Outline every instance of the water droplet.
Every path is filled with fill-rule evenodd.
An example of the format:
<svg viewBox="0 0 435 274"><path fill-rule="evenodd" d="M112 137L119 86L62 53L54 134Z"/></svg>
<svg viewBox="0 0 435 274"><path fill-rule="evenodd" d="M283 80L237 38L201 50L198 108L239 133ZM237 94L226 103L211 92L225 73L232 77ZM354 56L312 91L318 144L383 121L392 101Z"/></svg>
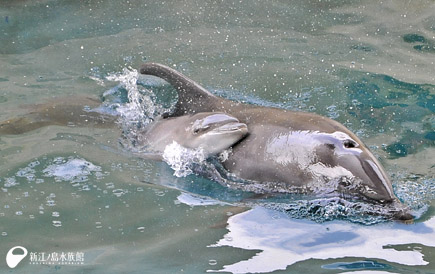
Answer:
<svg viewBox="0 0 435 274"><path fill-rule="evenodd" d="M104 178L104 176L102 172L96 172L95 175L97 180L100 180Z"/></svg>
<svg viewBox="0 0 435 274"><path fill-rule="evenodd" d="M90 189L89 185L84 185L81 187L81 191L89 191Z"/></svg>
<svg viewBox="0 0 435 274"><path fill-rule="evenodd" d="M137 187L137 191L140 192L144 191L145 190L141 187Z"/></svg>
<svg viewBox="0 0 435 274"><path fill-rule="evenodd" d="M41 163L37 160L35 161L34 161L28 164L28 167L33 168L36 166L37 166Z"/></svg>
<svg viewBox="0 0 435 274"><path fill-rule="evenodd" d="M140 232L144 232L145 228L146 227L141 226L143 227L139 227L137 228Z"/></svg>
<svg viewBox="0 0 435 274"><path fill-rule="evenodd" d="M52 221L53 226L57 227L61 227L62 225L61 221L55 220Z"/></svg>
<svg viewBox="0 0 435 274"><path fill-rule="evenodd" d="M3 236L7 236L8 235L7 232L2 232L1 235Z"/></svg>
<svg viewBox="0 0 435 274"><path fill-rule="evenodd" d="M99 222L95 222L97 230L98 229L102 228L101 222L97 221Z"/></svg>
<svg viewBox="0 0 435 274"><path fill-rule="evenodd" d="M212 259L210 260L209 261L209 265L213 266L217 264L217 261L213 259Z"/></svg>
<svg viewBox="0 0 435 274"><path fill-rule="evenodd" d="M53 213L52 211L52 217L59 217L60 216L59 212L54 211Z"/></svg>
<svg viewBox="0 0 435 274"><path fill-rule="evenodd" d="M155 191L155 194L160 197L161 197L165 196L165 192L161 191Z"/></svg>
<svg viewBox="0 0 435 274"><path fill-rule="evenodd" d="M22 211L21 211L17 211L15 214L19 216L24 214L23 213Z"/></svg>
<svg viewBox="0 0 435 274"><path fill-rule="evenodd" d="M46 205L49 206L55 206L56 204L57 203L53 200L47 200Z"/></svg>
<svg viewBox="0 0 435 274"><path fill-rule="evenodd" d="M9 178L5 178L4 188L5 187L10 187L20 184L16 181L15 177L11 177Z"/></svg>
<svg viewBox="0 0 435 274"><path fill-rule="evenodd" d="M126 193L123 189L115 189L112 191L113 193L116 197L120 197Z"/></svg>

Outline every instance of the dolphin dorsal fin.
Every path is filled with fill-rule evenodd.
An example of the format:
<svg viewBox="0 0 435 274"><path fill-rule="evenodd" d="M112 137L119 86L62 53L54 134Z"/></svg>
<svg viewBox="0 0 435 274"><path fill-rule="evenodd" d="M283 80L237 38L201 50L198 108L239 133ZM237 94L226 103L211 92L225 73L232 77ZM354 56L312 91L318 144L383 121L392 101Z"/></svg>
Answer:
<svg viewBox="0 0 435 274"><path fill-rule="evenodd" d="M216 107L216 102L220 102L222 99L215 96L197 83L175 70L167 66L156 63L145 63L140 69L140 73L142 74L155 76L163 79L173 86L177 90L178 96L178 100L174 112L169 116L179 116L207 111L215 111Z"/></svg>

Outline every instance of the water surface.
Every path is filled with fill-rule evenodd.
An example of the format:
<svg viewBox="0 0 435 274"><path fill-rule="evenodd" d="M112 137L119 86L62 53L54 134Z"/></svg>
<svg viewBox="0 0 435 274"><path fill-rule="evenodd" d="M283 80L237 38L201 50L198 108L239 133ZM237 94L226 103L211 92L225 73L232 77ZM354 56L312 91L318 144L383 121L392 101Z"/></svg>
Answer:
<svg viewBox="0 0 435 274"><path fill-rule="evenodd" d="M249 103L318 113L339 121L356 133L380 159L392 179L396 194L416 215L415 224L405 225L373 217L354 207L307 197L286 197L276 200L251 200L251 194L225 187L192 174L178 178L168 164L142 159L131 152L122 137L123 124L106 127L81 126L80 117L72 116L70 123L45 126L20 134L0 134L0 257L5 255L11 247L20 245L35 253L83 252L85 261L80 265L54 264L31 264L30 254L13 271L0 259L1 272L64 273L197 273L225 271L236 273L337 273L367 271L382 273L435 273L435 210L434 148L435 106L435 7L433 1L269 1L66 1L0 1L0 121L24 117L36 123L44 118L30 114L35 104L66 105L71 98L91 97L105 102L100 110L113 111L113 103L119 103L118 114L124 122L140 118L145 120L171 107L176 95L166 84L151 77L138 77L135 71L145 61L159 62L174 67L219 96ZM141 106L127 103L139 94ZM91 109L87 104L78 103L81 109Z"/></svg>

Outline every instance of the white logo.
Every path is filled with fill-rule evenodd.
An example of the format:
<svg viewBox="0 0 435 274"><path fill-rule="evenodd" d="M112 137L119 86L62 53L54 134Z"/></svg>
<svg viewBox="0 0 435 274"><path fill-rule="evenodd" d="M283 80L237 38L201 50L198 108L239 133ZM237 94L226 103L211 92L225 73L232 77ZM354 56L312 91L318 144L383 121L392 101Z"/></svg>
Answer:
<svg viewBox="0 0 435 274"><path fill-rule="evenodd" d="M28 252L27 249L21 246L15 246L8 251L6 258L7 265L11 268L15 268L27 255ZM24 253L25 254L13 254L13 252L17 249L21 249Z"/></svg>
<svg viewBox="0 0 435 274"><path fill-rule="evenodd" d="M30 252L30 264L63 265L83 265L85 256L84 252L52 252L50 253L46 252Z"/></svg>

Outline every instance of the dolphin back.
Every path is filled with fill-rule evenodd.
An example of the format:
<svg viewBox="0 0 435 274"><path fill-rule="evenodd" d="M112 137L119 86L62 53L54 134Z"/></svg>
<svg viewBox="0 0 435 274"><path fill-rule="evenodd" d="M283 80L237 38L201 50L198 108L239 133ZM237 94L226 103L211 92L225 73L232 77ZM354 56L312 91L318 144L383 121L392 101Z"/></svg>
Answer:
<svg viewBox="0 0 435 274"><path fill-rule="evenodd" d="M161 78L166 81L174 87L178 94L178 100L174 112L169 116L179 116L201 112L212 111L216 111L217 107L224 99L215 96L195 82L174 69L164 65L156 63L144 63L140 69L140 73L142 74L155 76Z"/></svg>

